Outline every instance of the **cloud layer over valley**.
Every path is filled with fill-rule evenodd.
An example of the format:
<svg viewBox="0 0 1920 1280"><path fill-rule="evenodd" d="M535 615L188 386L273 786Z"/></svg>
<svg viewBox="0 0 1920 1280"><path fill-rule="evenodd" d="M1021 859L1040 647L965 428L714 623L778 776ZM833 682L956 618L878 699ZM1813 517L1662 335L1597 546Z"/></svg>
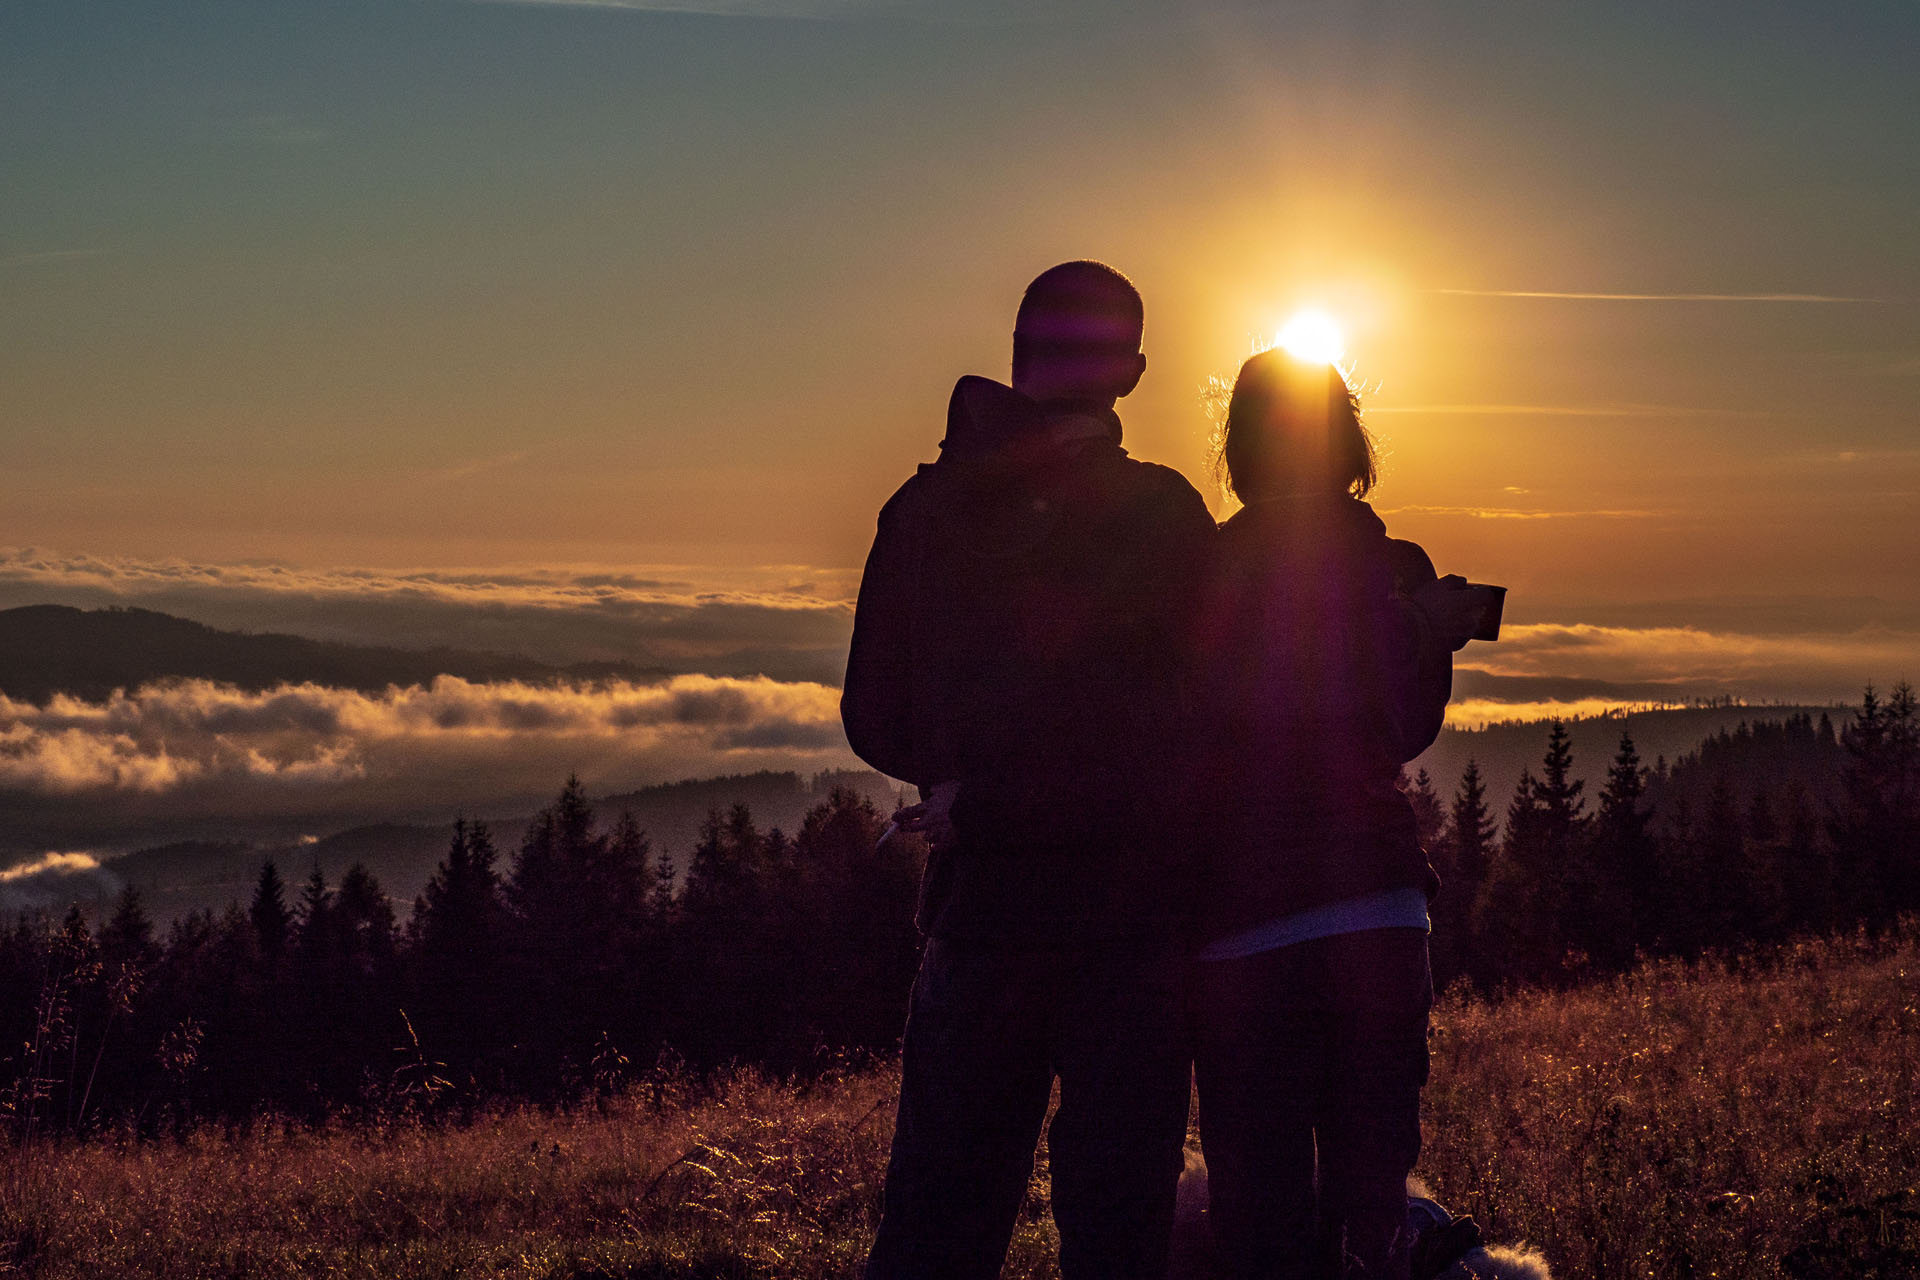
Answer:
<svg viewBox="0 0 1920 1280"><path fill-rule="evenodd" d="M363 822L523 812L545 801L570 770L601 793L672 780L773 768L806 771L855 765L839 726L836 688L844 663L858 572L846 569L401 571L153 561L0 549L0 608L43 603L159 609L217 627L284 632L353 644L519 653L549 664L624 661L662 678L552 680L480 663L427 680L440 666L372 663L374 678L354 683L319 665L284 665L252 684L218 665L129 665L88 685L16 672L0 702L0 853L35 856L49 849L110 849L172 838L324 832ZM1458 655L1451 723L1460 726L1727 698L1753 702L1852 703L1863 685L1920 677L1920 614L1876 601L1676 601L1528 614L1535 601L1517 589L1500 642L1470 645Z"/></svg>
<svg viewBox="0 0 1920 1280"><path fill-rule="evenodd" d="M1854 700L1865 683L1920 679L1920 632L1879 625L1847 631L1755 633L1687 626L1613 626L1553 623L1508 625L1497 644L1471 644L1456 659L1455 696L1449 708L1449 723L1471 725L1503 720L1598 714L1638 706L1680 704L1703 698L1729 698L1740 701L1825 703Z"/></svg>
<svg viewBox="0 0 1920 1280"><path fill-rule="evenodd" d="M73 843L141 838L155 829L217 817L278 827L401 818L443 821L458 812L483 815L520 811L548 798L569 771L600 793L666 779L778 768L810 770L854 764L839 726L837 689L815 683L684 675L656 684L571 684L477 683L443 675L428 686L392 688L378 695L305 684L252 693L202 680L166 681L92 702L61 695L38 704L0 698L0 806L20 834Z"/></svg>

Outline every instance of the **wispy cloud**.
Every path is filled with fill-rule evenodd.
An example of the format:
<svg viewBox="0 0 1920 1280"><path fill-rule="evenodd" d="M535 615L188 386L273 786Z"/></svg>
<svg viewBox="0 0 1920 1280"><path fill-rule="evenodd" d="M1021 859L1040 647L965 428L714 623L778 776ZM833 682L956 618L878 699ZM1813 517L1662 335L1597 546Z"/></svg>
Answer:
<svg viewBox="0 0 1920 1280"><path fill-rule="evenodd" d="M0 268L23 266L104 256L109 250L98 248L66 248L60 249L21 253L0 257Z"/></svg>
<svg viewBox="0 0 1920 1280"><path fill-rule="evenodd" d="M121 886L119 878L103 867L96 856L87 852L56 852L43 853L0 870L0 911L9 914L50 910L75 901L118 892Z"/></svg>
<svg viewBox="0 0 1920 1280"><path fill-rule="evenodd" d="M885 3L880 0L468 0L473 3L548 8L576 8L698 15L737 18L765 18L804 21L826 21L901 8L898 3Z"/></svg>
<svg viewBox="0 0 1920 1280"><path fill-rule="evenodd" d="M1382 510L1382 514L1409 514L1462 516L1480 519L1523 520L1572 519L1578 518L1601 519L1630 519L1649 518L1660 514L1651 510L1625 509L1551 510L1471 506L1410 505Z"/></svg>
<svg viewBox="0 0 1920 1280"><path fill-rule="evenodd" d="M494 455L479 457L424 472L420 477L425 481L433 483L445 483L468 479L474 476L519 465L532 456L532 450L515 450Z"/></svg>
<svg viewBox="0 0 1920 1280"><path fill-rule="evenodd" d="M238 123L236 130L240 137L248 141L276 146L303 146L327 141L331 135L327 129L285 115L269 114L251 117Z"/></svg>
<svg viewBox="0 0 1920 1280"><path fill-rule="evenodd" d="M77 852L47 852L36 859L0 869L0 885L51 872L62 873L74 873L92 871L100 866L99 860L89 853Z"/></svg>
<svg viewBox="0 0 1920 1280"><path fill-rule="evenodd" d="M1521 299L1645 302L1756 303L1865 304L1889 304L1904 300L1894 298L1803 293L1697 293L1693 292L1627 293L1527 290L1491 290L1452 288L1439 288L1428 291L1439 295Z"/></svg>
<svg viewBox="0 0 1920 1280"><path fill-rule="evenodd" d="M647 14L677 14L732 19L782 20L796 22L833 22L869 18L884 18L940 27L1028 27L1060 21L1066 7L1037 0L994 0L989 4L951 5L928 0L464 0L462 2L532 8L611 11Z"/></svg>
<svg viewBox="0 0 1920 1280"><path fill-rule="evenodd" d="M1647 417L1656 418L1705 416L1755 416L1752 412L1720 408L1639 403L1579 405L1482 403L1437 403L1406 405L1367 405L1366 416L1395 415L1529 416L1549 416L1623 418Z"/></svg>

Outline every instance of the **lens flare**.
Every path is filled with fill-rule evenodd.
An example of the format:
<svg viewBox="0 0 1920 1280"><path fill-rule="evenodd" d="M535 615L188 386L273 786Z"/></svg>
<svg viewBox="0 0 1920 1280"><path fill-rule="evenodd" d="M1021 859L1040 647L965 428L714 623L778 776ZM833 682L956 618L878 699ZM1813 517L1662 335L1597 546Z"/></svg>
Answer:
<svg viewBox="0 0 1920 1280"><path fill-rule="evenodd" d="M1344 337L1337 322L1323 310L1307 309L1294 314L1276 336L1276 344L1300 361L1316 363L1337 364L1346 352Z"/></svg>

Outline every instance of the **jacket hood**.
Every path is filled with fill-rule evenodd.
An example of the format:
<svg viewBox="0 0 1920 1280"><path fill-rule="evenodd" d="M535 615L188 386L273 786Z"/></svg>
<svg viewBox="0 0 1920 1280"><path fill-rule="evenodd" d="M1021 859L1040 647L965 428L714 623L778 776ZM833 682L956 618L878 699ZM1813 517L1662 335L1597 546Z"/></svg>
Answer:
<svg viewBox="0 0 1920 1280"><path fill-rule="evenodd" d="M1121 435L1120 419L1109 406L1040 403L995 380L968 374L957 381L949 402L945 435L941 442L942 460L982 458L1018 447L1018 451L1051 452L1070 443L1103 436L1117 446Z"/></svg>

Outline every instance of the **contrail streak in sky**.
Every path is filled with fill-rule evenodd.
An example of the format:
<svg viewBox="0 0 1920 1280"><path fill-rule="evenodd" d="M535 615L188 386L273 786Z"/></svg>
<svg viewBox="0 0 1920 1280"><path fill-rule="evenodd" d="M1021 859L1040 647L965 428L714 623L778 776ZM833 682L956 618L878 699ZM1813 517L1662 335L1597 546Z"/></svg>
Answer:
<svg viewBox="0 0 1920 1280"><path fill-rule="evenodd" d="M1842 304L1884 304L1902 301L1898 299L1799 293L1625 293L1549 291L1493 290L1441 288L1430 291L1441 295L1527 299L1566 300L1795 303Z"/></svg>

